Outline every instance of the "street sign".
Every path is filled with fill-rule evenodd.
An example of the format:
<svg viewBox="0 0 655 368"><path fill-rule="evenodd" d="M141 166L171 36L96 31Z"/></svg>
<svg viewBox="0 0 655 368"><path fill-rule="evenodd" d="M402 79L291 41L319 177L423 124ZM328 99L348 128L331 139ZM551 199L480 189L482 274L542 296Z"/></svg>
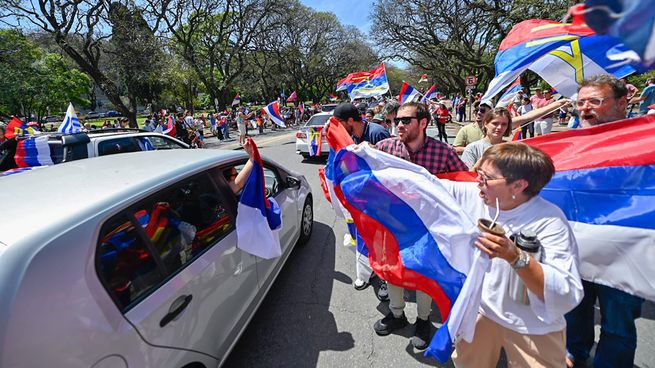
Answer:
<svg viewBox="0 0 655 368"><path fill-rule="evenodd" d="M470 75L466 77L465 80L467 86L475 86L477 83L477 77L475 76Z"/></svg>

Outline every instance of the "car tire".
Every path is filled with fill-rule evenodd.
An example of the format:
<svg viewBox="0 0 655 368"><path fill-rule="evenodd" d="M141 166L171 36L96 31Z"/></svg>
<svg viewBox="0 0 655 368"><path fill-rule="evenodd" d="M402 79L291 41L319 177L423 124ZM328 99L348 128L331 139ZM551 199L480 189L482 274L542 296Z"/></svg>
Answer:
<svg viewBox="0 0 655 368"><path fill-rule="evenodd" d="M304 202L300 225L300 236L297 244L301 245L306 244L309 240L311 236L313 229L313 203L311 195L309 195Z"/></svg>

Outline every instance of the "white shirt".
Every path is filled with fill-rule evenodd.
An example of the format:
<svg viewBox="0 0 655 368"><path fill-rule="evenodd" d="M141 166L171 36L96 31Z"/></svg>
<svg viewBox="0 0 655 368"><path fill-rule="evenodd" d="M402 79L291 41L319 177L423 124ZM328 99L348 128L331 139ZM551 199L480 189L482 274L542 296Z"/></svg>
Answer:
<svg viewBox="0 0 655 368"><path fill-rule="evenodd" d="M535 232L542 245L541 263L544 274L544 301L528 290L529 305L519 304L509 297L508 284L515 271L506 260L498 258L492 259L491 268L485 276L479 313L489 318L504 327L519 333L540 335L563 330L566 326L564 315L578 305L584 295L578 268L578 252L576 240L566 218L558 207L536 195L527 202L511 210L501 212L497 220L503 227L508 237L523 230L531 230ZM473 219L482 218L493 219L496 213L495 207L486 206L480 197L477 183L466 183L441 180L462 207Z"/></svg>

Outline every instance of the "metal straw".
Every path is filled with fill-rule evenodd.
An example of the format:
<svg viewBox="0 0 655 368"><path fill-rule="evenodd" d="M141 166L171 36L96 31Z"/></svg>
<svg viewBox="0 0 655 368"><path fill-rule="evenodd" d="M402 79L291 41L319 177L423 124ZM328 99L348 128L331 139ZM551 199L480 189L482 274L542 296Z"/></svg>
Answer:
<svg viewBox="0 0 655 368"><path fill-rule="evenodd" d="M493 229L494 225L495 225L497 220L499 216L500 211L499 206L499 200L497 196L496 201L496 214L490 226L490 229Z"/></svg>

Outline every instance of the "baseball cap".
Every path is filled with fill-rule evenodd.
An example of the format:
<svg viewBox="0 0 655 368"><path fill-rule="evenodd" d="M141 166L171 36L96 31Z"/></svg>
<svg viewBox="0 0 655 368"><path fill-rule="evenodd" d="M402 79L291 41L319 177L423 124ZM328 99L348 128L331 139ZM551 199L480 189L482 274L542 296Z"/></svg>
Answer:
<svg viewBox="0 0 655 368"><path fill-rule="evenodd" d="M362 120L360 113L357 107L351 103L341 103L335 108L333 112L333 116L341 120L348 120L348 118L352 118L353 120L360 121Z"/></svg>
<svg viewBox="0 0 655 368"><path fill-rule="evenodd" d="M375 114L372 120L374 122L381 122L385 120L385 115L383 114Z"/></svg>
<svg viewBox="0 0 655 368"><path fill-rule="evenodd" d="M483 100L485 101L481 101L479 105L480 106L484 105L490 108L493 108L493 106L492 102L488 100Z"/></svg>

